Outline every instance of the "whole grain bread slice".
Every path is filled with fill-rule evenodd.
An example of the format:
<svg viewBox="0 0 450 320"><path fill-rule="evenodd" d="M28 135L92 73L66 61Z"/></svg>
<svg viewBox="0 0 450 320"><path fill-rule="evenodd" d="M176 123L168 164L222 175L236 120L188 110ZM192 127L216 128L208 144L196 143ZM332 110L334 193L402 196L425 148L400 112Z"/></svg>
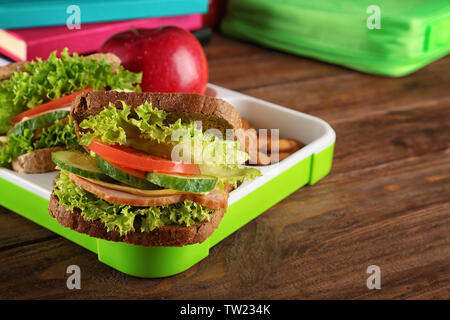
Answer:
<svg viewBox="0 0 450 320"><path fill-rule="evenodd" d="M15 72L21 72L26 71L25 66L25 62L14 62L16 63L11 63L4 66L0 66L0 81L9 79Z"/></svg>
<svg viewBox="0 0 450 320"><path fill-rule="evenodd" d="M192 120L198 120L202 121L202 129L207 130L213 128L221 131L224 139L226 135L225 129L238 129L242 127L241 117L235 108L230 104L224 100L203 95L190 93L165 93L133 92L105 91L95 91L83 93L77 96L72 103L71 113L78 138L83 130L79 126L82 121L90 116L96 115L111 103L115 105L117 108L122 109L122 101L129 105L132 109L146 102L151 102L153 106L168 113L167 122L174 122L179 119L185 122Z"/></svg>
<svg viewBox="0 0 450 320"><path fill-rule="evenodd" d="M42 173L54 171L56 166L52 160L52 152L61 151L66 149L62 147L53 147L51 148L45 148L36 150L22 155L12 161L11 165L13 170L20 173Z"/></svg>
<svg viewBox="0 0 450 320"><path fill-rule="evenodd" d="M108 231L105 225L99 219L92 221L85 220L78 209L71 211L59 203L58 197L53 193L50 198L49 211L50 215L56 219L62 226L67 227L77 232L86 234L92 237L99 238L111 241L122 242L143 246L181 246L204 242L214 231L218 226L225 212L225 209L216 210L212 213L209 221L198 222L191 226L169 225L157 228L149 232L140 232L140 220L136 220L134 226L135 231L131 231L122 236L118 231Z"/></svg>

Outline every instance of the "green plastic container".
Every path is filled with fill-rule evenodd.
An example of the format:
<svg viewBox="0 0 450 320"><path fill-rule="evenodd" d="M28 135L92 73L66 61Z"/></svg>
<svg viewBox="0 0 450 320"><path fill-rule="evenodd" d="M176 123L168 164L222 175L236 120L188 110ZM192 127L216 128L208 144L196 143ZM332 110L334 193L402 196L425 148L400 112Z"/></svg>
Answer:
<svg viewBox="0 0 450 320"><path fill-rule="evenodd" d="M146 278L154 278L170 276L184 271L208 256L210 248L304 185L315 183L326 175L331 168L335 138L335 133L329 125L320 119L216 86L210 85L210 91L216 92L218 97L227 100L235 106L243 117L247 118L256 126L262 128L282 128L280 134L284 137L294 138L307 144L306 146L278 164L262 167L263 176L251 182L246 182L230 194L228 209L218 228L204 243L179 247L145 247L94 238L63 227L48 214L49 199L53 186L53 181L57 173L35 174L19 174L7 169L0 169L0 205L1 205L97 254L100 261L128 275Z"/></svg>
<svg viewBox="0 0 450 320"><path fill-rule="evenodd" d="M382 0L378 1L368 0L275 0L229 0L226 15L221 24L221 30L226 34L288 52L344 66L364 72L395 77L408 74L450 53L450 2L446 0Z"/></svg>

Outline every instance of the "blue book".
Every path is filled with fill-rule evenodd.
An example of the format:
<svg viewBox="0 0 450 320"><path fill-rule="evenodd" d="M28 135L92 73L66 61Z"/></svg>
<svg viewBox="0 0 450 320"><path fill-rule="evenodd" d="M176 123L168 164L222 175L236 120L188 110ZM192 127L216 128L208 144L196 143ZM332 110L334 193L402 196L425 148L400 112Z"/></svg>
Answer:
<svg viewBox="0 0 450 320"><path fill-rule="evenodd" d="M98 0L94 1L90 0L46 0L42 1L32 0L0 0L0 29L9 29L62 25L66 25L71 29L79 29L85 23L112 21L156 17L183 15L198 13L206 13L208 9L208 0L137 0L133 1L121 0Z"/></svg>

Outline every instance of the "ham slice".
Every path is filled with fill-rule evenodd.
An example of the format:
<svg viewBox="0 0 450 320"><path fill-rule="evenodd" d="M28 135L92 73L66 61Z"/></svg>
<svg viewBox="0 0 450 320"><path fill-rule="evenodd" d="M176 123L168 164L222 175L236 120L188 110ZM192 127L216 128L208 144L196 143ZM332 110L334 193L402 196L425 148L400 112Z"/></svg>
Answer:
<svg viewBox="0 0 450 320"><path fill-rule="evenodd" d="M151 196L137 195L122 191L111 189L100 185L76 175L69 173L69 177L74 184L106 201L119 204L141 207L145 207L160 206L178 203L186 200L190 200L206 207L213 209L226 209L228 202L228 194L226 191L216 189L206 194L182 193L178 194Z"/></svg>

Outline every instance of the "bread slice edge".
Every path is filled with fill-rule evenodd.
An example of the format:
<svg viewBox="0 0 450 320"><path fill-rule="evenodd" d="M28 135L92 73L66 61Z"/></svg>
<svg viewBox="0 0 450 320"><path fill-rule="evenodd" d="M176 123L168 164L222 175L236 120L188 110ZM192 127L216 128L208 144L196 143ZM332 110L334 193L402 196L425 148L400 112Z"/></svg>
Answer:
<svg viewBox="0 0 450 320"><path fill-rule="evenodd" d="M135 231L131 231L121 236L118 231L108 231L105 225L99 219L91 221L85 220L79 210L70 211L63 205L59 204L59 199L53 192L50 197L49 210L49 214L59 222L63 226L80 233L86 234L92 237L110 241L121 242L142 246L174 246L178 247L197 243L201 243L211 236L213 232L217 229L225 213L225 209L214 210L209 221L197 222L193 225L189 227L185 226L171 225L160 227L148 232L143 232L139 231L139 226L135 225Z"/></svg>
<svg viewBox="0 0 450 320"><path fill-rule="evenodd" d="M56 166L52 160L52 153L57 151L66 150L66 148L62 147L53 147L51 148L45 148L32 151L22 155L12 161L11 166L14 171L20 173L42 173L54 171Z"/></svg>

